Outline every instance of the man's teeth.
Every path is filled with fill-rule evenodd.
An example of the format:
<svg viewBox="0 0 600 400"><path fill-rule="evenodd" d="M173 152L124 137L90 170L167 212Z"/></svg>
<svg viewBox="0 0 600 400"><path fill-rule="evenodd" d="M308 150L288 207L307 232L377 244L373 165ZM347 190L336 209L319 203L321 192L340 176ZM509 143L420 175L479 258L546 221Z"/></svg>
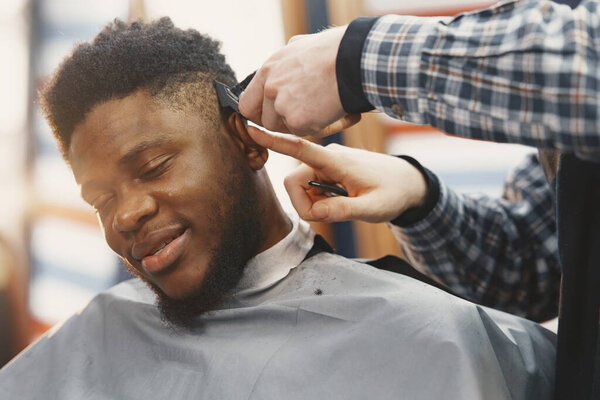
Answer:
<svg viewBox="0 0 600 400"><path fill-rule="evenodd" d="M149 255L153 256L158 254L174 239L169 239L169 240L162 244L156 251Z"/></svg>

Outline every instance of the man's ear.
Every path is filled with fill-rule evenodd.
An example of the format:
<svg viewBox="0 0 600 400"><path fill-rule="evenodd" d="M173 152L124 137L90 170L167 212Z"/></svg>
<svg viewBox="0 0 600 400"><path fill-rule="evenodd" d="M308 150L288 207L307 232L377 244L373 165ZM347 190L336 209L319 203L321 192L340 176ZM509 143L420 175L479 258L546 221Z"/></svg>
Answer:
<svg viewBox="0 0 600 400"><path fill-rule="evenodd" d="M253 169L258 171L258 170L262 169L268 158L268 153L267 149L257 144L248 134L246 124L240 114L234 112L228 117L227 122L228 128L234 139L237 140L248 161L249 166Z"/></svg>

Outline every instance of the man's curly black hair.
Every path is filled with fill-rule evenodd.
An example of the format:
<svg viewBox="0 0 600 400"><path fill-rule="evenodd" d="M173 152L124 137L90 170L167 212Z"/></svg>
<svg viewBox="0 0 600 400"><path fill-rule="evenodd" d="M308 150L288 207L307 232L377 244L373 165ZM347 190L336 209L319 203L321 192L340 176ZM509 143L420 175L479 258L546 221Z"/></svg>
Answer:
<svg viewBox="0 0 600 400"><path fill-rule="evenodd" d="M147 90L150 95L165 102L170 107L183 108L192 106L214 123L219 117L217 101L211 82L216 79L231 85L236 83L235 75L220 52L220 43L191 29L185 31L175 27L167 16L151 23L136 22L128 23L118 20L109 24L89 43L78 44L70 56L64 60L49 82L40 92L41 105L62 153L66 161L73 129L85 119L86 115L94 106L112 99L123 98L141 89ZM214 99L214 105L207 103Z"/></svg>

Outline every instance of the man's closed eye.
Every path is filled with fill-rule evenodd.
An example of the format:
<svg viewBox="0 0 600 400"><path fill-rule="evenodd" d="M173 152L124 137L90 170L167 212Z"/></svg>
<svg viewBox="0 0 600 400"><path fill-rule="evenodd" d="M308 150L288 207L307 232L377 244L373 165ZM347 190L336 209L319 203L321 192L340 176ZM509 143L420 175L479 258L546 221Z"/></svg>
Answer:
<svg viewBox="0 0 600 400"><path fill-rule="evenodd" d="M155 179L161 176L170 169L172 163L171 163L173 156L169 156L167 157L160 157L159 160L154 160L147 164L149 168L140 175L139 180L148 180ZM158 161L158 164L157 164L153 161Z"/></svg>
<svg viewBox="0 0 600 400"><path fill-rule="evenodd" d="M97 214L99 214L103 212L108 205L112 199L112 196L104 195L106 196L100 196L91 203L92 206Z"/></svg>

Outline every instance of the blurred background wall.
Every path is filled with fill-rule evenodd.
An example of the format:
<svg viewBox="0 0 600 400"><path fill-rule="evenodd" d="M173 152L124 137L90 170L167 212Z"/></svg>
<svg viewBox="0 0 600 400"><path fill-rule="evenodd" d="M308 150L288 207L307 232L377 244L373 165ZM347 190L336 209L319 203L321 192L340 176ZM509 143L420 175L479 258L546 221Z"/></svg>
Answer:
<svg viewBox="0 0 600 400"><path fill-rule="evenodd" d="M77 42L90 40L111 19L153 19L167 15L181 28L194 28L221 41L223 52L240 79L258 68L267 57L295 34L315 32L332 24L341 25L360 15L380 15L388 13L427 15L450 15L490 5L490 1L423 0L419 2L399 0L224 0L215 1L171 0L3 0L0 10L0 43L3 54L0 64L0 269L0 365L48 328L82 307L97 293L128 277L116 256L112 254L105 243L92 210L79 198L77 186L59 154L37 104L36 91ZM520 146L491 144L450 137L428 127L416 127L398 122L379 114L369 113L358 126L326 140L382 152L411 154L460 191L500 195L504 177L510 167L533 149ZM342 254L352 257L378 257L388 254L401 254L385 224L342 223L332 225L314 225ZM271 154L267 168L277 192L287 211L294 212L282 184L283 178L297 162L284 156Z"/></svg>

